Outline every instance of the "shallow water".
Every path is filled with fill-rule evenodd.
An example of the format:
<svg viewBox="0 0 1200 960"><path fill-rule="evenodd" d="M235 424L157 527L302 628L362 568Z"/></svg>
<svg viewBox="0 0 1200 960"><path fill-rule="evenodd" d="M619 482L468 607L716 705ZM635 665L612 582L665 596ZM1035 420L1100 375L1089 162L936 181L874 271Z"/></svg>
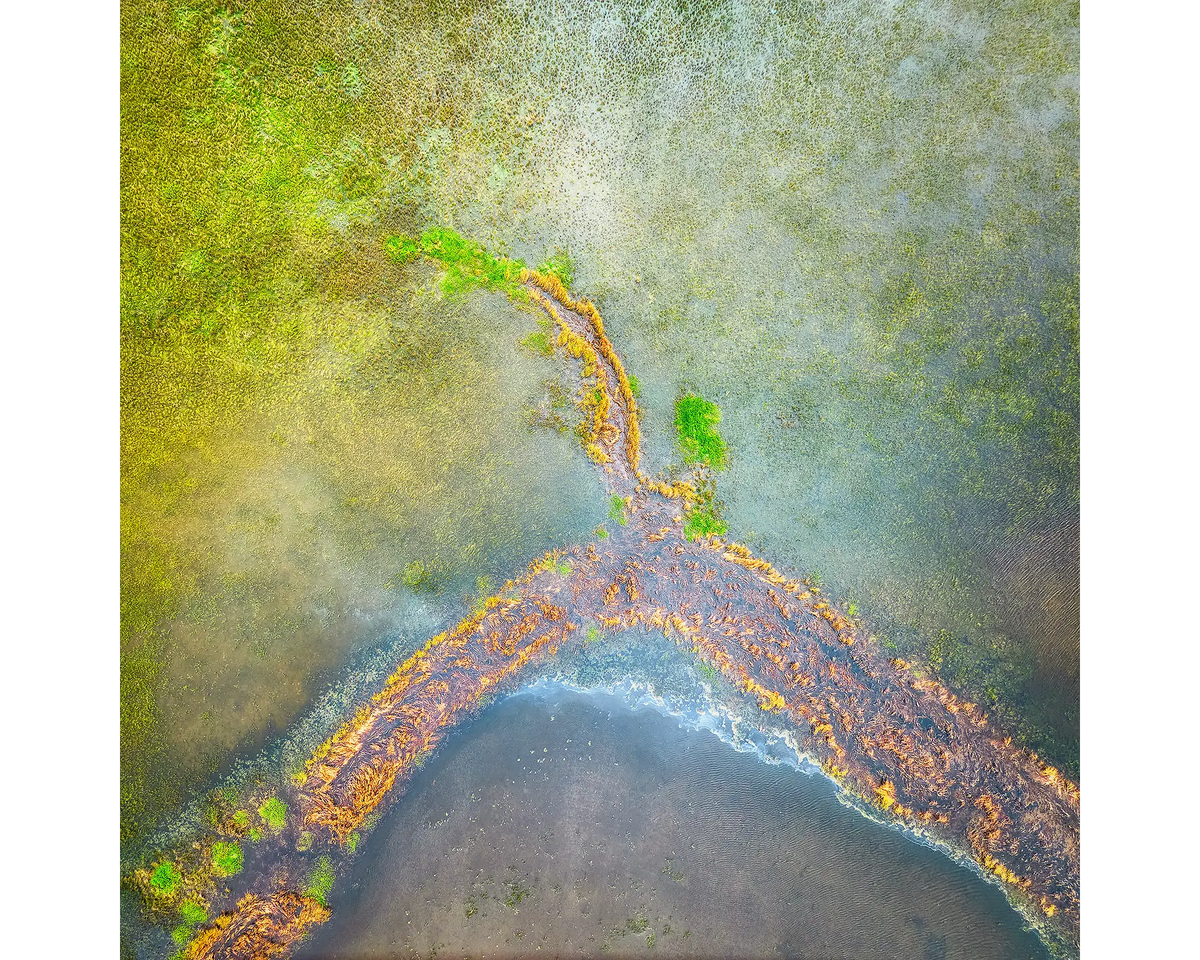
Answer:
<svg viewBox="0 0 1200 960"><path fill-rule="evenodd" d="M220 191L191 197L194 170L151 163L122 206L173 189L178 223L147 207L129 241L154 280L183 276L171 295L133 290L122 326L152 329L123 342L123 443L154 436L186 400L188 428L159 460L132 455L122 497L132 545L123 558L123 639L142 659L122 693L145 707L123 756L123 833L148 830L227 764L306 714L328 681L321 730L287 730L301 756L366 689L359 661L400 656L461 615L482 576L498 582L543 548L581 539L604 514L600 486L570 436L524 432L525 405L543 401L557 366L515 348L533 323L495 295L443 303L425 264L400 271L381 257L383 236L443 224L534 263L560 245L576 255L576 292L597 299L616 347L642 384L646 470L676 463L671 405L685 386L721 403L732 465L719 481L731 534L787 570L823 573L830 592L856 602L870 629L940 674L1070 771L1078 742L1078 13L1011 0L982 9L960 0L779 6L765 1L585 4L512 0L487 4L261 3L235 30L222 17L144 4L151 66L190 36L196 54L179 76L265 77L278 96L245 91L246 152L209 157ZM663 862L586 877L592 904L608 903L603 931L551 890L539 935L625 950L664 917L654 950L679 942L671 909L693 922L687 943L797 945L796 914L761 906L754 925L705 926L722 890L751 889L775 907L790 897L805 909L812 868L787 862L798 888L737 875L731 848L711 846L712 890L686 901L700 867L655 893L641 935L609 936L636 914L609 884L653 886ZM847 858L822 853L813 943L859 956L901 936L906 956L987 955L965 932L929 927L931 908L902 908L888 885L928 852L876 838L855 863L881 914L841 875ZM238 219L253 188L287 182L298 190L278 200L298 228L271 258L305 267L238 299L236 279L256 273L220 244L262 250L203 211ZM174 99L131 110L130 146L163 143L180 156L232 91L205 82L195 91L175 79ZM752 812L745 843L776 829L753 791L780 799L786 771L711 757L730 768L719 803ZM421 846L420 796L438 806L431 774L389 816L389 838L415 832L405 855L432 871L453 850ZM631 834L665 859L668 845L696 839L611 815L588 827L587 846ZM215 417L205 395L227 393L273 362L282 370L240 418ZM352 161L367 168L370 197L310 194ZM423 887L435 904L465 903L476 877L448 860L449 879ZM431 764L451 776L453 759L507 715L490 712ZM879 926L868 948L829 906L840 897ZM499 756L463 760L495 792L516 777ZM177 312L226 322L223 335L194 332L166 335ZM419 560L438 572L441 593L406 587L406 565ZM496 817L490 824L517 851L542 829ZM501 910L493 934L515 951L534 941ZM534 797L536 816L566 837L571 811ZM445 922L427 906L418 947L431 948ZM287 35L279 25L320 23L319 41ZM677 758L646 756L638 763L699 775ZM377 866L381 898L408 881ZM344 89L311 87L333 62ZM455 942L482 944L463 911ZM605 793L598 779L575 789L581 803ZM693 821L736 847L720 821ZM363 865L389 861L370 837ZM679 740L657 729L643 749ZM209 49L216 27L237 37Z"/></svg>
<svg viewBox="0 0 1200 960"><path fill-rule="evenodd" d="M366 851L333 891L333 915L296 957L509 956L542 953L564 956L654 954L704 957L985 958L1046 957L1045 951L995 887L968 870L841 805L830 781L787 765L769 764L651 709L632 710L618 697L549 689L509 697L453 737L378 826Z"/></svg>

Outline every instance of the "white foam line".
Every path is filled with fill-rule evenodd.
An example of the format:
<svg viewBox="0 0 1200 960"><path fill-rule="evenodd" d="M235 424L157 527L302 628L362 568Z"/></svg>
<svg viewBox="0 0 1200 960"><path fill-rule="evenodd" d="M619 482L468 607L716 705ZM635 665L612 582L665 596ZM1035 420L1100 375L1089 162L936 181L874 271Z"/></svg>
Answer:
<svg viewBox="0 0 1200 960"><path fill-rule="evenodd" d="M709 732L739 752L755 754L761 762L775 765L784 764L808 775L818 774L830 783L839 802L877 825L897 831L910 841L937 852L1001 890L1012 908L1026 923L1027 929L1038 934L1048 946L1050 941L1042 924L1025 906L1013 900L1003 883L971 858L939 838L895 820L883 818L820 767L819 763L801 749L791 731L763 727L744 716L732 712L727 705L713 699L711 685L700 682L705 695L703 702L677 700L657 694L652 684L627 679L613 684L577 685L561 675L546 675L521 687L508 697L532 694L548 700L568 692L592 698L609 697L619 700L631 710L650 708L665 716L676 719L682 729Z"/></svg>
<svg viewBox="0 0 1200 960"><path fill-rule="evenodd" d="M713 699L711 686L701 683L706 697L701 701L676 699L658 694L652 685L628 679L609 685L580 686L560 676L543 676L519 689L509 696L531 694L550 699L556 694L569 692L591 697L606 696L620 700L631 710L648 708L676 720L682 729L709 732L737 751L756 755L760 761L774 765L784 764L809 775L816 773L824 774L817 763L801 749L790 731L774 728L765 728L741 715L731 711L728 706Z"/></svg>

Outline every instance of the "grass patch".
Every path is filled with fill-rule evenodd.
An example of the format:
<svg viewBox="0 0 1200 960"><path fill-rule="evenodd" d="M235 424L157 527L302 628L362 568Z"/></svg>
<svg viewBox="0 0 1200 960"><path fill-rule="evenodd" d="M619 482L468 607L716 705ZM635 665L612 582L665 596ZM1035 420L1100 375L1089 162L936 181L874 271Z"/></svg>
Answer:
<svg viewBox="0 0 1200 960"><path fill-rule="evenodd" d="M458 297L477 286L501 291L517 300L526 300L526 294L519 282L520 271L526 266L523 261L495 257L481 245L462 236L450 228L434 227L424 232L419 239L399 235L390 237L385 243L385 251L394 262L407 263L419 256L424 256L441 264L445 271L441 283L442 292L449 297Z"/></svg>
<svg viewBox="0 0 1200 960"><path fill-rule="evenodd" d="M182 879L180 873L173 863L165 862L157 865L150 878L150 884L153 890L158 894L165 897L173 896L178 889Z"/></svg>
<svg viewBox="0 0 1200 960"><path fill-rule="evenodd" d="M640 382L636 376L632 375L627 376L631 392L636 399L641 399L641 393Z"/></svg>
<svg viewBox="0 0 1200 960"><path fill-rule="evenodd" d="M627 524L627 517L625 512L626 506L625 500L616 494L611 497L608 513L609 518L616 521L623 526Z"/></svg>
<svg viewBox="0 0 1200 960"><path fill-rule="evenodd" d="M570 288L573 282L575 274L575 262L568 251L558 249L536 268L539 273L552 275L558 278L566 288Z"/></svg>
<svg viewBox="0 0 1200 960"><path fill-rule="evenodd" d="M244 854L241 845L235 842L219 841L214 844L212 851L212 864L214 872L221 876L234 876L242 870L244 862Z"/></svg>
<svg viewBox="0 0 1200 960"><path fill-rule="evenodd" d="M722 418L717 405L697 395L689 393L679 398L675 405L675 421L685 462L689 464L703 464L717 470L723 470L727 464L726 447L716 428Z"/></svg>
<svg viewBox="0 0 1200 960"><path fill-rule="evenodd" d="M334 883L335 876L331 859L327 856L321 856L318 860L308 878L305 893L325 906L327 905L326 901Z"/></svg>
<svg viewBox="0 0 1200 960"><path fill-rule="evenodd" d="M272 796L260 807L258 812L271 830L276 831L282 830L286 823L288 806L276 797Z"/></svg>
<svg viewBox="0 0 1200 960"><path fill-rule="evenodd" d="M536 331L528 334L519 341L519 346L537 355L550 358L553 354L553 347L545 331Z"/></svg>
<svg viewBox="0 0 1200 960"><path fill-rule="evenodd" d="M718 510L713 501L699 502L685 515L684 536L691 540L697 540L708 537L724 535L728 531L728 526L719 515Z"/></svg>

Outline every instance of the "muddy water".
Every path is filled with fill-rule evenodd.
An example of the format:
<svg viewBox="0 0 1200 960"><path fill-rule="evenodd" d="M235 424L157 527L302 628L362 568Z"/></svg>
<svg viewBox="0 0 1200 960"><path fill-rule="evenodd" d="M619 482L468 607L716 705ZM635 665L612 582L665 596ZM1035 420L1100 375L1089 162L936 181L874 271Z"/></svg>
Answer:
<svg viewBox="0 0 1200 960"><path fill-rule="evenodd" d="M296 956L314 958L635 954L708 957L1000 958L1045 957L1044 950L996 889L971 872L840 805L826 780L734 750L709 733L683 730L674 720L651 710L631 711L616 697L557 692L513 696L455 735L376 830L366 851L333 891L334 916Z"/></svg>

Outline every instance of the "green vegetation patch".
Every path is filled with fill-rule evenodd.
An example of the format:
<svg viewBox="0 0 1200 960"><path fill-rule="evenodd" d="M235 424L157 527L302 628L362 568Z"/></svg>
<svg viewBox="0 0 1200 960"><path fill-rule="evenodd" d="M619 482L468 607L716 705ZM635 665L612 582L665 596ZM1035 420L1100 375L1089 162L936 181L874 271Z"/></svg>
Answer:
<svg viewBox="0 0 1200 960"><path fill-rule="evenodd" d="M725 443L716 429L722 416L717 405L697 395L689 393L679 398L675 405L675 421L685 462L689 464L703 464L717 470L725 469L727 461Z"/></svg>
<svg viewBox="0 0 1200 960"><path fill-rule="evenodd" d="M719 514L719 508L714 501L709 500L696 503L685 515L684 536L691 540L698 540L704 538L723 535L728 531L728 527Z"/></svg>
<svg viewBox="0 0 1200 960"><path fill-rule="evenodd" d="M307 880L306 895L315 899L323 905L327 905L326 901L334 883L335 877L332 861L328 856L321 856L315 865Z"/></svg>
<svg viewBox="0 0 1200 960"><path fill-rule="evenodd" d="M625 511L626 507L626 503L624 499L618 495L614 495L611 497L608 514L609 518L616 521L623 526L627 524L627 517Z"/></svg>
<svg viewBox="0 0 1200 960"><path fill-rule="evenodd" d="M539 330L528 334L519 341L519 345L530 352L545 357L551 357L553 353L553 347L546 332Z"/></svg>
<svg viewBox="0 0 1200 960"><path fill-rule="evenodd" d="M573 282L575 274L575 261L567 251L560 249L546 259L537 267L537 271L542 274L552 275L558 278L566 288L570 288Z"/></svg>
<svg viewBox="0 0 1200 960"><path fill-rule="evenodd" d="M186 901L179 906L179 913L182 919L187 923L193 925L205 922L208 918L208 914L206 908L202 905L193 901Z"/></svg>
<svg viewBox="0 0 1200 960"><path fill-rule="evenodd" d="M233 876L242 870L244 862L244 854L241 845L235 842L219 841L213 845L212 854L212 864L214 872L221 876Z"/></svg>
<svg viewBox="0 0 1200 960"><path fill-rule="evenodd" d="M476 286L502 291L516 300L526 300L526 295L519 281L521 271L527 266L523 261L494 256L481 245L462 236L452 229L444 227L434 227L425 231L419 239L399 235L390 237L385 242L385 249L391 259L398 263L406 263L422 255L440 264L445 272L441 282L442 292L449 297L460 296Z"/></svg>
<svg viewBox="0 0 1200 960"><path fill-rule="evenodd" d="M182 878L178 869L170 862L165 862L158 865L151 874L150 885L155 892L165 897L172 897L179 887Z"/></svg>
<svg viewBox="0 0 1200 960"><path fill-rule="evenodd" d="M259 813L270 829L275 831L282 830L286 823L288 806L278 798L273 796L266 801L259 809Z"/></svg>

